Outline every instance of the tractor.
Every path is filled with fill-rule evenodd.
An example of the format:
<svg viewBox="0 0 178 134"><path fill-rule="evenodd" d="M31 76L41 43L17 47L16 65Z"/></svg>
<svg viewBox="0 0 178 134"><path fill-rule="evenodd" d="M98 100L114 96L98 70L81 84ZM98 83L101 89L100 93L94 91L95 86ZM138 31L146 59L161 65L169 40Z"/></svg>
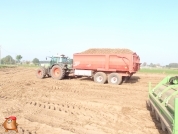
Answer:
<svg viewBox="0 0 178 134"><path fill-rule="evenodd" d="M64 55L58 55L60 56L56 55L58 56L46 57L46 61L49 57L50 58L50 62L48 66L47 67L43 66L41 66L38 70L37 68L36 74L37 78L43 79L44 78L47 76L48 77L53 77L51 78L60 80L64 78L64 77L69 75L72 71L72 61L73 63L72 59L69 58Z"/></svg>

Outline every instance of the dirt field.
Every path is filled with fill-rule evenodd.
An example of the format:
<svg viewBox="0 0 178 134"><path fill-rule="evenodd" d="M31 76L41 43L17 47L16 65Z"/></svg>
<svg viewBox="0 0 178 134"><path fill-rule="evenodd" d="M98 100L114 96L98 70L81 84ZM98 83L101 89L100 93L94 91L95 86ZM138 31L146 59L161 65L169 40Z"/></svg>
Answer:
<svg viewBox="0 0 178 134"><path fill-rule="evenodd" d="M18 129L20 134L165 134L161 129L160 123L155 120L154 116L150 116L150 111L147 110L145 101L148 99L148 82L151 81L153 86L154 86L166 76L164 75L146 74L138 73L133 76L128 83L124 83L121 85L114 86L107 84L102 85L94 83L92 80L84 78L67 80L69 79L59 81L51 78L47 78L42 80L36 78L34 68L8 68L4 69L0 69L0 123L4 122L6 117L14 114L17 118L17 122L19 125ZM0 125L0 133L4 133L4 128ZM9 131L8 133L15 134L15 131Z"/></svg>

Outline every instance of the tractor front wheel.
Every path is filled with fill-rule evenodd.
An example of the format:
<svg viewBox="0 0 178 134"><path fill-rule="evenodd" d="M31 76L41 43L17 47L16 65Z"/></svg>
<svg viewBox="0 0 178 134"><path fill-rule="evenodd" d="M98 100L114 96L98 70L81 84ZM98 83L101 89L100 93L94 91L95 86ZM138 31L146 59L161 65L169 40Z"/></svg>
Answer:
<svg viewBox="0 0 178 134"><path fill-rule="evenodd" d="M46 73L46 69L44 67L40 67L42 68L37 69L36 73L36 77L40 79L43 79L45 77Z"/></svg>

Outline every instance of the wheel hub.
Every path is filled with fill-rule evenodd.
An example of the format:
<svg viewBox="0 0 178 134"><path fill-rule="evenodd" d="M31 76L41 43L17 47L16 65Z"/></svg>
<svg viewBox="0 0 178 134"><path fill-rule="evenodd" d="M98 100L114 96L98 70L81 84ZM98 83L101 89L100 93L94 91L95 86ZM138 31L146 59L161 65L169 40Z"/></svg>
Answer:
<svg viewBox="0 0 178 134"><path fill-rule="evenodd" d="M60 70L57 68L54 69L54 74L55 76L59 76L60 74Z"/></svg>
<svg viewBox="0 0 178 134"><path fill-rule="evenodd" d="M103 78L102 76L98 76L97 79L98 82L102 82Z"/></svg>
<svg viewBox="0 0 178 134"><path fill-rule="evenodd" d="M39 69L38 74L40 77L42 74L42 73Z"/></svg>
<svg viewBox="0 0 178 134"><path fill-rule="evenodd" d="M112 83L117 83L118 80L117 77L112 77L111 80Z"/></svg>

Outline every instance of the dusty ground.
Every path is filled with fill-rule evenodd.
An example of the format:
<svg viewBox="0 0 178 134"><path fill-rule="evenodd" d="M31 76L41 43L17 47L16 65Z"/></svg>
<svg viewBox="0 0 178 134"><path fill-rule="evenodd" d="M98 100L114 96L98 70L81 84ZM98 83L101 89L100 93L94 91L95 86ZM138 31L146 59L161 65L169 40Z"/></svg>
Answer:
<svg viewBox="0 0 178 134"><path fill-rule="evenodd" d="M114 86L107 84L102 85L94 83L92 80L84 79L63 80L61 81L48 78L42 80L36 78L34 68L11 68L7 69L0 69L0 123L5 122L4 118L14 114L17 118L17 122L19 125L18 129L20 134L166 134L161 129L159 122L156 122L155 118L150 115L150 111L147 110L145 101L148 99L148 82L151 81L153 86L154 86L165 77L165 75L145 74L135 74L128 83L123 83L122 85ZM4 133L4 128L0 125L0 133ZM7 133L15 133L15 131L8 131Z"/></svg>

